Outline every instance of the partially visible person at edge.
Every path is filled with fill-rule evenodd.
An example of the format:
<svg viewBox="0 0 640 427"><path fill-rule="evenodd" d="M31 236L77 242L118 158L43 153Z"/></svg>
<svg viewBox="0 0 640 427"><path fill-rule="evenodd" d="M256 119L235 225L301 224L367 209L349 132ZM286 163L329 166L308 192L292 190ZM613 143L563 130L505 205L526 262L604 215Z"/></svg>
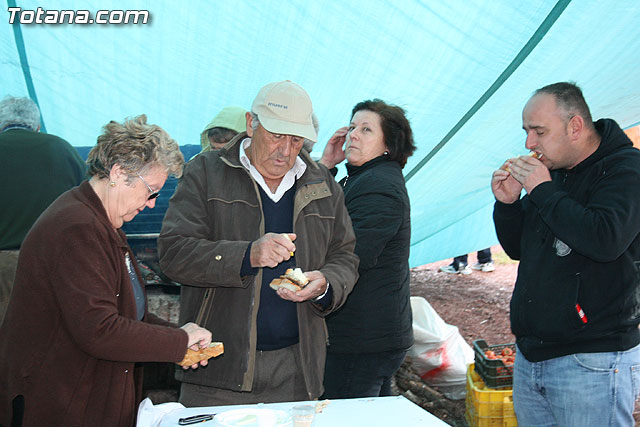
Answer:
<svg viewBox="0 0 640 427"><path fill-rule="evenodd" d="M324 398L347 398L391 395L391 378L403 361L409 348L413 344L412 317L410 302L410 273L408 261L410 246L410 205L402 170L415 148L411 126L402 108L375 99L358 103L352 110L350 126L337 130L325 148L320 162L331 169L346 158L347 176L341 180L346 204L356 236L356 253L360 259L358 282L342 307L327 317L329 336L324 381Z"/></svg>
<svg viewBox="0 0 640 427"><path fill-rule="evenodd" d="M56 136L41 132L40 112L36 104L31 99L7 96L0 103L0 191L0 271L0 325L4 316L13 284L20 247L28 231L41 213L62 193L79 184L85 177L86 167L78 153L68 142Z"/></svg>
<svg viewBox="0 0 640 427"><path fill-rule="evenodd" d="M496 270L492 260L491 247L480 250L477 251L477 262L470 266L468 264L468 254L464 254L453 258L452 263L448 265L439 267L439 271L450 274L461 274L466 275L471 274L473 270L485 272L492 272Z"/></svg>
<svg viewBox="0 0 640 427"><path fill-rule="evenodd" d="M304 89L290 80L267 84L259 91L246 118L246 130L218 151L200 154L187 164L184 175L169 205L158 242L161 268L169 277L181 283L180 320L202 322L203 326L215 329L216 339L225 342L225 355L210 362L208 369L176 373L181 385L180 402L188 406L199 406L311 400L321 395L327 336L324 317L342 305L357 279L357 258L354 252L355 238L341 190L327 169L313 161L302 147L305 139L316 140L318 135L313 126L311 99ZM296 292L282 288L275 291L268 284L291 267L300 267L310 281L305 288Z"/></svg>
<svg viewBox="0 0 640 427"><path fill-rule="evenodd" d="M135 424L136 407L140 398L142 373L134 362L181 362L189 346L195 349L210 344L212 333L191 323L179 328L149 313L147 309L144 282L121 227L146 207L153 208L156 196L169 174L181 175L184 160L177 145L161 127L147 124L143 115L121 124L111 121L88 156L89 180L63 194L45 210L25 238L20 254L15 284L4 323L0 332L0 425L43 426L131 426Z"/></svg>
<svg viewBox="0 0 640 427"><path fill-rule="evenodd" d="M225 145L239 133L245 131L246 127L246 118L245 120L246 110L240 107L230 106L222 109L205 128L201 133L200 140L202 148L201 152L214 151L221 149Z"/></svg>
<svg viewBox="0 0 640 427"><path fill-rule="evenodd" d="M537 90L523 109L523 127L526 133L526 148L538 154L509 159L493 174L491 186L495 197L494 220L499 241L507 254L520 262L510 308L511 329L516 337L517 349L514 369L513 398L518 425L598 426L634 426L633 411L640 383L640 285L640 154L614 120L603 118L594 123L580 88L574 84L562 82L549 85ZM523 187L527 194L521 198Z"/></svg>

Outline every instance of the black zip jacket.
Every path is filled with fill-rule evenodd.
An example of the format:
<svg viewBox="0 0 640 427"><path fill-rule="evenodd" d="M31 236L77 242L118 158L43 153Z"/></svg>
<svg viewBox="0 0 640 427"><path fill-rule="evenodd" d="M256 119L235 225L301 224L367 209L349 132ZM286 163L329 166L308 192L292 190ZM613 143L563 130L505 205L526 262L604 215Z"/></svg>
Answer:
<svg viewBox="0 0 640 427"><path fill-rule="evenodd" d="M520 261L517 279L510 305L511 328L521 351L529 361L536 362L575 353L621 351L634 347L640 342L638 327L640 312L640 154L614 120L602 119L594 123L602 141L597 150L573 169L550 170L552 181L539 184L531 193L511 205L495 202L494 220L499 241L509 257Z"/></svg>
<svg viewBox="0 0 640 427"><path fill-rule="evenodd" d="M410 302L410 274L408 262L410 243L410 205L400 164L382 155L358 167L347 165L348 176L341 181L344 189L345 202L356 237L355 253L360 257L359 279L342 307L327 317L329 336L329 353L372 353L408 349L413 343L412 318Z"/></svg>

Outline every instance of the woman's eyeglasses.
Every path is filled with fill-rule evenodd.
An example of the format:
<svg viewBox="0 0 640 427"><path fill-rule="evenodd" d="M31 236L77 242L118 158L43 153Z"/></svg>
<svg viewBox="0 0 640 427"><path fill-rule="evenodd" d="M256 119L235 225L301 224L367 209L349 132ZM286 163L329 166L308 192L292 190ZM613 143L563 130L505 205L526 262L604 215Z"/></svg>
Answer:
<svg viewBox="0 0 640 427"><path fill-rule="evenodd" d="M140 174L137 174L137 175L145 185L148 189L151 194L149 195L147 200L151 200L157 198L159 194L159 191L154 192L152 189Z"/></svg>

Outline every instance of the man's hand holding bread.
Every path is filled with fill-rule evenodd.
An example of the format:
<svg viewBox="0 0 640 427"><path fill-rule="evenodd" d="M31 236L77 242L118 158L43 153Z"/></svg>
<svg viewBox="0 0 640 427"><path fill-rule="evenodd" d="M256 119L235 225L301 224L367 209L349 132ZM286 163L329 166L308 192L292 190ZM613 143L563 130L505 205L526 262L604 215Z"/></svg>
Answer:
<svg viewBox="0 0 640 427"><path fill-rule="evenodd" d="M515 202L520 198L520 194L523 188L529 193L538 185L543 182L552 181L547 166L541 161L542 155L536 152L532 152L528 155L524 155L516 158L509 159L497 170L493 172L491 185L495 198L502 203L510 204Z"/></svg>
<svg viewBox="0 0 640 427"><path fill-rule="evenodd" d="M283 286L278 286L276 291L281 298L295 302L301 302L314 299L322 295L326 292L328 284L324 275L319 271L316 270L303 273L308 280L307 284L299 290L294 291L290 288L288 289Z"/></svg>

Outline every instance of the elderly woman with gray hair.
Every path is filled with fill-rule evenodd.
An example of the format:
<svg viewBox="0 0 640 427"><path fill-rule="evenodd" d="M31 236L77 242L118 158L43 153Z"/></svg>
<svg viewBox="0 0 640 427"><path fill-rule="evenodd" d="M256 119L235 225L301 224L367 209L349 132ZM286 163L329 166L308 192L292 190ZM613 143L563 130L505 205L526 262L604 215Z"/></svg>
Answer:
<svg viewBox="0 0 640 427"><path fill-rule="evenodd" d="M0 425L80 425L131 426L135 423L136 405L140 397L142 375L135 362L180 362L188 349L209 346L212 333L192 323L179 328L148 313L143 280L133 255L120 228L124 222L131 220L146 207L154 208L156 195L169 175L181 176L184 160L176 142L160 127L147 123L144 114L122 124L111 121L87 157L90 179L61 195L41 216L25 238L19 258L14 289L0 334Z"/></svg>

